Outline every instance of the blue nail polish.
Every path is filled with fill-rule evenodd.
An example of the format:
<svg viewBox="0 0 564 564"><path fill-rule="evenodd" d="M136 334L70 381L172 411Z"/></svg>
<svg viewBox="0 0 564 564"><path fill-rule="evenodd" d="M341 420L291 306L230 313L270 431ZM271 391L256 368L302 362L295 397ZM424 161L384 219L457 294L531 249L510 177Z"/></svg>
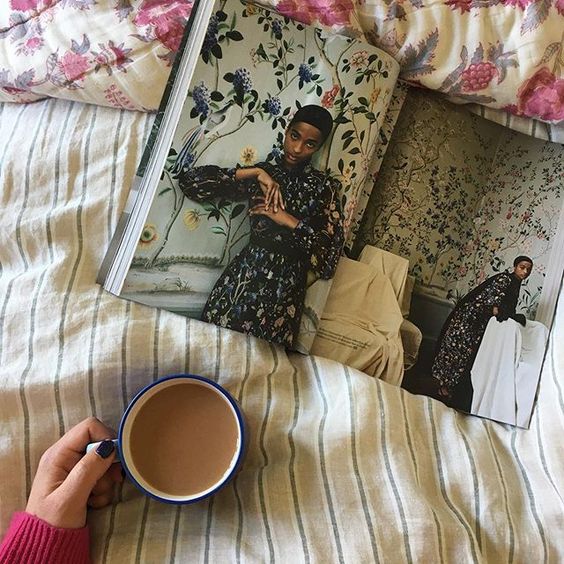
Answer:
<svg viewBox="0 0 564 564"><path fill-rule="evenodd" d="M98 454L101 458L105 459L109 457L113 452L115 447L114 442L110 439L106 439L101 442L96 449L96 454Z"/></svg>

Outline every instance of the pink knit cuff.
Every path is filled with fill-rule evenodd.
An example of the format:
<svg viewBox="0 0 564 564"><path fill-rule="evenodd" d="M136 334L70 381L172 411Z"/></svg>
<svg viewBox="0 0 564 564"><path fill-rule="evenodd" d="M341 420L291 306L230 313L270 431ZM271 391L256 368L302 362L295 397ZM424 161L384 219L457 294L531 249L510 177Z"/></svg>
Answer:
<svg viewBox="0 0 564 564"><path fill-rule="evenodd" d="M39 518L24 512L19 512L14 514L9 528L0 546L0 564L69 564L89 564L89 532L87 527L76 529L66 529L54 527Z"/></svg>

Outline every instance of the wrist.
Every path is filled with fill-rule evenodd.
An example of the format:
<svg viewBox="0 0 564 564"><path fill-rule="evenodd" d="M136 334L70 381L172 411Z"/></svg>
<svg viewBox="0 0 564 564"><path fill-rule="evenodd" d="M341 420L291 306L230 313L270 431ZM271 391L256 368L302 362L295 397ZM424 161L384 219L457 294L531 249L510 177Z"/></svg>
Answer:
<svg viewBox="0 0 564 564"><path fill-rule="evenodd" d="M287 215L286 222L286 226L292 230L296 229L299 223L299 220L290 214L285 214Z"/></svg>
<svg viewBox="0 0 564 564"><path fill-rule="evenodd" d="M262 169L255 167L250 167L248 168L239 168L236 170L235 177L238 180L244 180L253 179L258 177L262 171Z"/></svg>

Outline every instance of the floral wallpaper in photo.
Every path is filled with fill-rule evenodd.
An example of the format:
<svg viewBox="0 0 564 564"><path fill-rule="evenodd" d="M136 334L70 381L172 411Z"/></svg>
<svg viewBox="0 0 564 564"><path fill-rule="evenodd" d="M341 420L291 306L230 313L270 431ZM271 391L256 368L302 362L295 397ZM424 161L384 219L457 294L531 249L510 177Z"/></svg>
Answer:
<svg viewBox="0 0 564 564"><path fill-rule="evenodd" d="M512 266L513 259L520 254L528 254L535 262L533 273L523 286L518 307L534 318L543 283L544 274L563 204L561 183L564 172L564 150L562 146L517 133L470 114L432 94L411 90L404 105L369 201L354 250L358 254L364 244L372 244L408 258L410 262L410 272L417 280L420 291L456 300L489 276Z"/></svg>
<svg viewBox="0 0 564 564"><path fill-rule="evenodd" d="M448 289L457 279L461 253L472 231L472 219L485 187L492 156L501 127L482 120L483 127L478 127L479 118L431 94L410 88L397 122L370 197L354 247L354 254L358 254L365 244L372 244L409 259L411 272L420 283L445 295Z"/></svg>
<svg viewBox="0 0 564 564"><path fill-rule="evenodd" d="M299 105L316 104L323 106L332 114L335 124L331 134L314 158L314 166L337 179L341 187L341 206L345 213L345 229L350 227L360 194L366 184L372 159L399 69L392 58L365 44L342 36L329 36L275 13L233 0L221 0L211 18L200 57L163 174L146 223L155 226L159 236L151 246L139 245L134 265L150 268L180 262L192 262L218 266L227 264L246 242L248 231L246 203L222 199L201 204L187 200L178 187L177 178L181 170L206 164L224 167L248 166L280 156L285 130Z"/></svg>
<svg viewBox="0 0 564 564"><path fill-rule="evenodd" d="M556 233L564 201L564 146L543 141L512 131L504 131L500 138L490 172L486 190L472 222L472 233L465 247L459 270L460 277L457 281L455 290L458 295L465 293L492 273L500 271L511 266L515 257L521 254L529 255L535 263L532 273L521 290L519 307L531 317L535 315L550 255L552 240Z"/></svg>

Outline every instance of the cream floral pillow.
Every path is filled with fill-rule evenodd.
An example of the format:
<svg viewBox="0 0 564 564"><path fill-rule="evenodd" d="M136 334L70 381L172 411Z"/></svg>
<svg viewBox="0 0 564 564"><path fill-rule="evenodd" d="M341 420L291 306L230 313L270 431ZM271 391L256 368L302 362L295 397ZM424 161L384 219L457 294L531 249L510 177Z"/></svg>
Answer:
<svg viewBox="0 0 564 564"><path fill-rule="evenodd" d="M458 103L470 102L555 124L564 122L564 0L265 0L263 4L289 17L305 23L324 26L354 36L364 34L368 41L394 57L401 65L401 78L411 83L442 92Z"/></svg>
<svg viewBox="0 0 564 564"><path fill-rule="evenodd" d="M170 69L170 65L181 41L184 26L192 8L192 2L187 0L1 0L0 5L0 101L28 102L48 97L57 97L110 106L147 111L157 109Z"/></svg>

